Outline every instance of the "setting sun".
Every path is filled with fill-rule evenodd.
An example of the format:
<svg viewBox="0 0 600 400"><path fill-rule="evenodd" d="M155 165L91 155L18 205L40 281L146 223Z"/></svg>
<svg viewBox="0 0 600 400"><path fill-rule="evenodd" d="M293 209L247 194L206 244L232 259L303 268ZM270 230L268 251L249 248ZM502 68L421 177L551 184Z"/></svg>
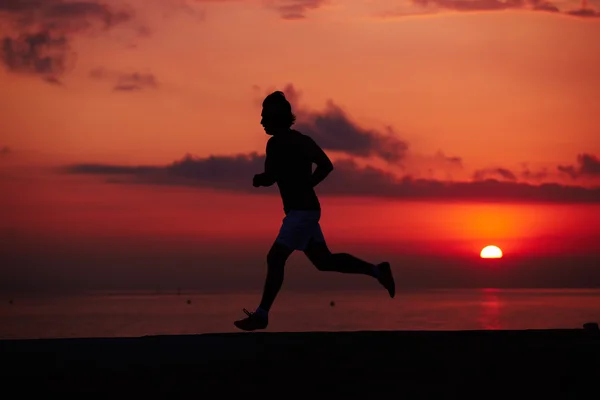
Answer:
<svg viewBox="0 0 600 400"><path fill-rule="evenodd" d="M480 253L481 258L502 258L503 254L501 249L500 248L496 246L491 245L483 248Z"/></svg>

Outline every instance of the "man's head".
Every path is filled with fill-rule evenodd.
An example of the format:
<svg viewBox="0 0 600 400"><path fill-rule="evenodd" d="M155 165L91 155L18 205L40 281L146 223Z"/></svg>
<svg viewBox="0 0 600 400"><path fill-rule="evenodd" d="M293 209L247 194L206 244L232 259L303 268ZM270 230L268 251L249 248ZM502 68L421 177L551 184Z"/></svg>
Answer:
<svg viewBox="0 0 600 400"><path fill-rule="evenodd" d="M261 117L261 124L268 135L274 135L288 131L295 121L295 116L292 112L291 104L289 102L285 97L284 93L280 91L275 91L267 96L263 101Z"/></svg>

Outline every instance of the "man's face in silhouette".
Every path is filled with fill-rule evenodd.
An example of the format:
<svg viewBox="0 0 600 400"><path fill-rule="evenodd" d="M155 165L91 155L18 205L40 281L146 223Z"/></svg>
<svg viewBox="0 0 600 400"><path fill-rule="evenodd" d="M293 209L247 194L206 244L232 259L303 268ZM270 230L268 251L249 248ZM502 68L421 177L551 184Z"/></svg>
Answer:
<svg viewBox="0 0 600 400"><path fill-rule="evenodd" d="M261 124L264 128L266 134L271 135L276 135L289 129L289 124L286 117L286 112L280 108L275 106L267 106L263 107L261 115Z"/></svg>

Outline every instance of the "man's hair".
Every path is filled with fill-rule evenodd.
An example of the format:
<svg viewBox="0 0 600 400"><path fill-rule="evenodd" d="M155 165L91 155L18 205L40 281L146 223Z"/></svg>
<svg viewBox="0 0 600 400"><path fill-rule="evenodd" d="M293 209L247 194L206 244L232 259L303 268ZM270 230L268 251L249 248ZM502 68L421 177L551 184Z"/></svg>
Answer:
<svg viewBox="0 0 600 400"><path fill-rule="evenodd" d="M279 113L281 113L281 118L288 121L290 127L295 123L296 117L293 113L291 105L287 99L282 91L275 91L267 96L264 100L262 104L263 108L274 109Z"/></svg>

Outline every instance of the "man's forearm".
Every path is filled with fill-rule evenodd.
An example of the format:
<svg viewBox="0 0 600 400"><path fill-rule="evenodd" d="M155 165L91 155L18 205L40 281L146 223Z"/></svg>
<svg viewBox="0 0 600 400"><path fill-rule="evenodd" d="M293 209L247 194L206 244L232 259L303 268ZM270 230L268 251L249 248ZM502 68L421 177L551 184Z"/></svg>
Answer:
<svg viewBox="0 0 600 400"><path fill-rule="evenodd" d="M330 173L330 172L334 169L330 168L317 167L311 177L311 181L312 187L316 186L324 180Z"/></svg>
<svg viewBox="0 0 600 400"><path fill-rule="evenodd" d="M263 186L272 186L275 182L276 180L273 175L266 172L265 172L263 173L262 174L262 182Z"/></svg>

